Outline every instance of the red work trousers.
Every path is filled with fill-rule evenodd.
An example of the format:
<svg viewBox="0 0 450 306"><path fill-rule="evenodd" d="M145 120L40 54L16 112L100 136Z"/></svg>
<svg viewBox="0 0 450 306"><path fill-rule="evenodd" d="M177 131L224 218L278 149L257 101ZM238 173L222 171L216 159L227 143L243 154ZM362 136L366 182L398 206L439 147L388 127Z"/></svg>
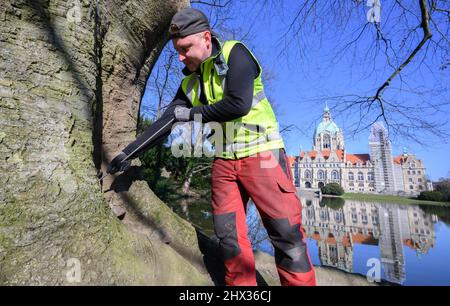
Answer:
<svg viewBox="0 0 450 306"><path fill-rule="evenodd" d="M226 271L225 279L226 285L247 286L256 286L256 275L254 258L251 245L247 235L246 214L246 205L250 197L256 205L264 225L268 233L275 251L275 261L280 279L282 285L316 285L315 274L307 249L304 232L301 223L301 206L300 201L296 194L296 189L292 182L292 175L284 149L262 152L248 157L234 160L215 158L212 170L212 203L215 233L219 239Z"/></svg>

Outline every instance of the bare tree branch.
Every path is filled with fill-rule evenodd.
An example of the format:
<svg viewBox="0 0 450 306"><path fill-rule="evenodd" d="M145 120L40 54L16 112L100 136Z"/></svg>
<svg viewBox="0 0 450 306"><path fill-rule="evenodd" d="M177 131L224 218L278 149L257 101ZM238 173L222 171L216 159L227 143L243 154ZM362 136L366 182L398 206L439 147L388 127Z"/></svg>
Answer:
<svg viewBox="0 0 450 306"><path fill-rule="evenodd" d="M425 0L419 0L421 11L422 19L421 26L423 30L423 38L417 46L409 56L389 77L384 83L377 91L375 95L368 103L369 107L371 106L373 102L378 101L381 112L380 113L373 122L370 123L369 126L376 122L381 116L389 127L389 123L385 115L384 101L382 97L383 93L390 84L395 77L400 74L400 73L412 60L425 44L432 36L429 25L429 13L427 5Z"/></svg>
<svg viewBox="0 0 450 306"><path fill-rule="evenodd" d="M222 8L228 6L230 4L231 0L229 0L224 4L220 4L221 1L219 0L215 0L211 2L207 2L199 0L191 0L190 3L193 4L193 3L205 5L213 7L217 7Z"/></svg>

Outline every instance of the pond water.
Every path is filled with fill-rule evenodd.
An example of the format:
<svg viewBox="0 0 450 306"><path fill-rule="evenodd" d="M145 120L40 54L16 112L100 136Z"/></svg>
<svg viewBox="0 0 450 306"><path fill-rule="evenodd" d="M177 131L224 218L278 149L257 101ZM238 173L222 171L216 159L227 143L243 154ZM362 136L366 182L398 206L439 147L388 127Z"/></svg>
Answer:
<svg viewBox="0 0 450 306"><path fill-rule="evenodd" d="M306 235L308 248L313 264L333 267L348 272L385 280L402 285L450 285L450 207L444 207L424 205L402 205L391 203L364 202L337 198L310 198L300 197L302 204L302 220ZM178 214L201 228L208 235L214 235L210 204L209 200L194 201L182 200L171 206ZM273 255L273 249L267 237L267 233L261 223L255 205L250 200L247 212L247 223L249 227L249 234L253 247Z"/></svg>

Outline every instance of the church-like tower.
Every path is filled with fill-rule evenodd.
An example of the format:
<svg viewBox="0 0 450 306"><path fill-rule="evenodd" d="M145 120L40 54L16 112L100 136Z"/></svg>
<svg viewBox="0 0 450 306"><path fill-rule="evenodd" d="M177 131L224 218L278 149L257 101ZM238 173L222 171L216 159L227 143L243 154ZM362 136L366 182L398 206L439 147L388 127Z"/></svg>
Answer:
<svg viewBox="0 0 450 306"><path fill-rule="evenodd" d="M328 150L343 150L345 146L344 145L344 138L342 130L338 127L331 117L330 110L326 104L324 109L323 118L321 123L317 127L314 134L313 145L313 150L317 151Z"/></svg>
<svg viewBox="0 0 450 306"><path fill-rule="evenodd" d="M388 132L382 122L377 122L372 125L371 133L369 137L370 155L371 161L374 167L375 179L375 191L379 193L391 193L395 191L395 180L393 162L391 144L388 137Z"/></svg>

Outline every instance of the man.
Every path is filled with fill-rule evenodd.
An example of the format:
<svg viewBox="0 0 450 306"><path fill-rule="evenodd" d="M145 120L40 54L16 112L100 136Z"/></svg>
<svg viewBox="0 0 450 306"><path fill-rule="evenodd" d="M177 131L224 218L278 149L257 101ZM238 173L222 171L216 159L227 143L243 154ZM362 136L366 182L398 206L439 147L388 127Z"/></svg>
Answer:
<svg viewBox="0 0 450 306"><path fill-rule="evenodd" d="M254 55L241 43L236 41L227 41L222 45L212 33L208 20L202 12L188 7L174 15L169 31L174 47L179 54L179 58L185 65L183 72L185 76L175 97L161 118L154 123L135 141L126 147L123 152L114 158L108 169L109 174L125 170L129 165L129 160L123 161L132 152L131 159L165 139L171 130L172 122L184 122L193 120L195 115L201 115L202 122L220 122L223 127L224 146L217 146L212 171L212 204L215 232L219 240L224 259L227 285L256 285L255 265L250 241L247 236L246 213L246 204L251 197L260 214L274 246L276 264L282 285L315 285L315 274L308 253L301 221L301 206L294 187L282 139L278 133L278 126L272 108L264 93L261 78L262 69ZM145 142L151 137L151 141Z"/></svg>

